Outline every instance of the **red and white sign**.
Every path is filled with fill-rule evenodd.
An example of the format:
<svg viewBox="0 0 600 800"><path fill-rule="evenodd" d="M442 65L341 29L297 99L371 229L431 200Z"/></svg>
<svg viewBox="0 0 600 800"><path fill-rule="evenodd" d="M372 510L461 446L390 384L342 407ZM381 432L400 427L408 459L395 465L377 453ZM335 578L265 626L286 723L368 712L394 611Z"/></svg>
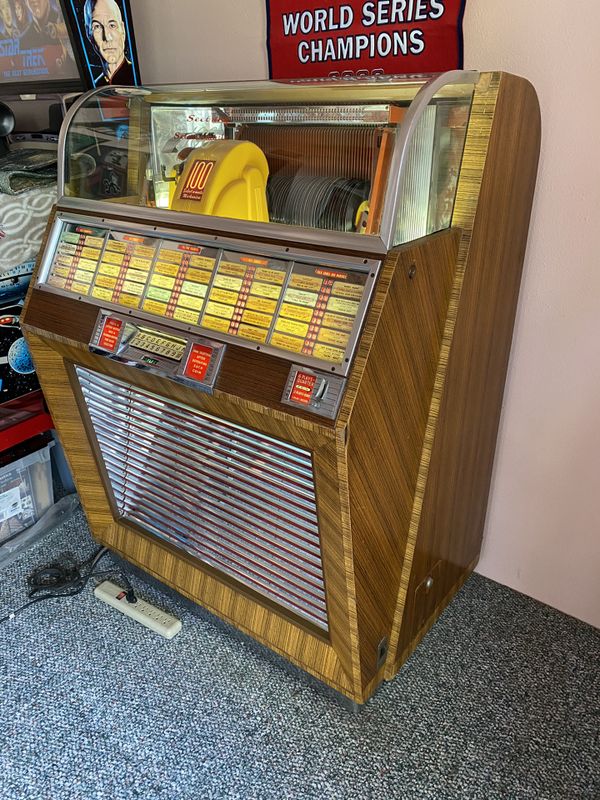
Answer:
<svg viewBox="0 0 600 800"><path fill-rule="evenodd" d="M295 376L290 394L290 401L305 405L309 405L316 382L316 375L298 371Z"/></svg>
<svg viewBox="0 0 600 800"><path fill-rule="evenodd" d="M380 74L419 74L463 68L462 22L466 0L327 0L267 0L269 65L271 78L288 79L351 76L363 77Z"/></svg>
<svg viewBox="0 0 600 800"><path fill-rule="evenodd" d="M104 322L103 328L99 338L98 345L99 347L111 352L114 352L117 346L123 325L123 321L117 318L107 317Z"/></svg>
<svg viewBox="0 0 600 800"><path fill-rule="evenodd" d="M209 368L213 353L213 348L204 345L193 343L183 371L183 375L188 378L198 381L203 381Z"/></svg>
<svg viewBox="0 0 600 800"><path fill-rule="evenodd" d="M180 196L182 200L201 200L209 178L215 164L215 160L198 160L193 163Z"/></svg>

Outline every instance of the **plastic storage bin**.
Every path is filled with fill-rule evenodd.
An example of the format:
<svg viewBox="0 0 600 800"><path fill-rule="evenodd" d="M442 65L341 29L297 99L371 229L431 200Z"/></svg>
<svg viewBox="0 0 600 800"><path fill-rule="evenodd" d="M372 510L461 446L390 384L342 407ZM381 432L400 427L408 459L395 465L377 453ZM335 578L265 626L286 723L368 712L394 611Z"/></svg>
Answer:
<svg viewBox="0 0 600 800"><path fill-rule="evenodd" d="M8 461L8 452L0 461L0 546L34 524L50 509L54 502L51 461L51 449L55 443L48 437L37 437L12 451L12 457L17 456L15 460Z"/></svg>

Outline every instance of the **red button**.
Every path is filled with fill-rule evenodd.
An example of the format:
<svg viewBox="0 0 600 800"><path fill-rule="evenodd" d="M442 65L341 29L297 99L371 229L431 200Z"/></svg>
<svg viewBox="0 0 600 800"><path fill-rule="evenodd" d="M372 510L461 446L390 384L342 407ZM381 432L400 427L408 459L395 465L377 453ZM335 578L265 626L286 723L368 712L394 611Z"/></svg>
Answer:
<svg viewBox="0 0 600 800"><path fill-rule="evenodd" d="M116 318L106 317L101 334L99 338L98 345L102 348L113 353L117 345L123 324L122 320Z"/></svg>
<svg viewBox="0 0 600 800"><path fill-rule="evenodd" d="M183 374L187 377L197 381L202 381L205 377L210 364L213 352L213 348L208 346L194 343L193 344L185 366Z"/></svg>
<svg viewBox="0 0 600 800"><path fill-rule="evenodd" d="M296 373L290 394L290 400L303 405L309 405L316 382L316 376L308 373L300 372L300 371Z"/></svg>

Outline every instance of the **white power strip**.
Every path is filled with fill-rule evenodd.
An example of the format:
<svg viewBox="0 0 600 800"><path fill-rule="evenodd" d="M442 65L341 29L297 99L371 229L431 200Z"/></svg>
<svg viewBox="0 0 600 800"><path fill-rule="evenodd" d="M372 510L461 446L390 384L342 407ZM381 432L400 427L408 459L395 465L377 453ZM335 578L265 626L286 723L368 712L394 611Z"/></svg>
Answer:
<svg viewBox="0 0 600 800"><path fill-rule="evenodd" d="M126 598L126 592L119 586L109 581L104 581L95 588L94 593L97 598L167 639L172 639L182 628L182 622L175 617L162 611L144 600L138 599L136 603L129 603Z"/></svg>

